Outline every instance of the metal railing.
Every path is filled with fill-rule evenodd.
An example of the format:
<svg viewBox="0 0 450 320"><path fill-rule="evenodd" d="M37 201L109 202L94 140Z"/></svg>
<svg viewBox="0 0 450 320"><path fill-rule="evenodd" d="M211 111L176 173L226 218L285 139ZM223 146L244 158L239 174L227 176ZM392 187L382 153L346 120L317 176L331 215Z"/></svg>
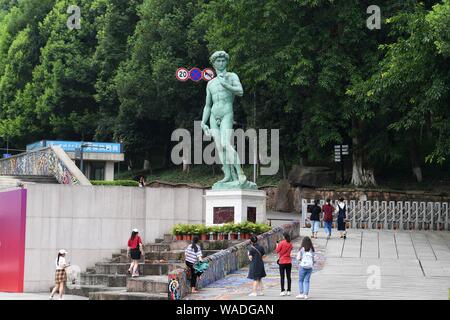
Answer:
<svg viewBox="0 0 450 320"><path fill-rule="evenodd" d="M449 202L418 202L414 201L410 202L396 201L359 201L352 200L344 201L347 205L346 218L347 228L382 229L419 230L443 230L450 231L449 216ZM302 227L308 226L309 218L308 206L313 205L315 200L310 200L302 199ZM337 201L332 201L332 204L336 209ZM319 205L322 207L325 201L321 200ZM336 223L336 215L333 216L334 223Z"/></svg>

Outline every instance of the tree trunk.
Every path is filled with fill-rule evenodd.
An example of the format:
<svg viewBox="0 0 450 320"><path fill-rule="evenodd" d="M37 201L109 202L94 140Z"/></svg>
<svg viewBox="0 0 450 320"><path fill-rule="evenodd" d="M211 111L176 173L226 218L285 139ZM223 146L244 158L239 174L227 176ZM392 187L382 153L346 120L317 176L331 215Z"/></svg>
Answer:
<svg viewBox="0 0 450 320"><path fill-rule="evenodd" d="M410 156L412 168L413 175L414 175L417 181L417 182L421 183L423 179L422 172L420 164L419 155L417 144L415 138L411 138L409 146Z"/></svg>
<svg viewBox="0 0 450 320"><path fill-rule="evenodd" d="M353 151L352 160L352 176L351 183L356 186L375 186L376 184L374 173L373 169L368 168L364 168L363 161L363 155L359 147L359 140L357 136L352 138L352 147ZM353 121L353 126L357 126L356 121Z"/></svg>

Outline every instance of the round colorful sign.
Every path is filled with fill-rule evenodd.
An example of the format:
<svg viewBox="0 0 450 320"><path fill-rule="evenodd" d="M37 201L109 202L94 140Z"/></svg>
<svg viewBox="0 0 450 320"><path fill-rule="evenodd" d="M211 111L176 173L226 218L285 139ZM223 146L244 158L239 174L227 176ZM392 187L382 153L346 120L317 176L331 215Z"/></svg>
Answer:
<svg viewBox="0 0 450 320"><path fill-rule="evenodd" d="M205 81L209 81L213 79L214 79L215 75L214 71L212 69L208 68L204 69L202 73L202 77Z"/></svg>
<svg viewBox="0 0 450 320"><path fill-rule="evenodd" d="M176 72L176 76L177 80L182 81L187 81L189 78L189 71L185 68L178 68Z"/></svg>
<svg viewBox="0 0 450 320"><path fill-rule="evenodd" d="M197 82L202 79L202 73L200 69L196 68L192 68L189 73L189 75L190 79L196 82Z"/></svg>

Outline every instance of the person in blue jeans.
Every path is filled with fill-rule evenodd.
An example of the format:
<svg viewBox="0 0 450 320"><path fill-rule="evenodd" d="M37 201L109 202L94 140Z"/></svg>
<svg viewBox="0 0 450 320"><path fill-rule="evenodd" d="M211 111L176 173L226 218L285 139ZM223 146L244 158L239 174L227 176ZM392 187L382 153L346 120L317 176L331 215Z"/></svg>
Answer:
<svg viewBox="0 0 450 320"><path fill-rule="evenodd" d="M299 292L300 294L295 297L298 299L308 299L310 285L310 281L311 275L313 271L314 259L314 248L312 242L310 238L306 236L302 239L301 247L297 255L297 259L299 262Z"/></svg>
<svg viewBox="0 0 450 320"><path fill-rule="evenodd" d="M315 200L314 202L314 206L313 207L312 205L310 218L311 224L312 238L316 238L317 240L317 234L319 230L320 226L320 214L322 211L320 206L319 205L319 200Z"/></svg>

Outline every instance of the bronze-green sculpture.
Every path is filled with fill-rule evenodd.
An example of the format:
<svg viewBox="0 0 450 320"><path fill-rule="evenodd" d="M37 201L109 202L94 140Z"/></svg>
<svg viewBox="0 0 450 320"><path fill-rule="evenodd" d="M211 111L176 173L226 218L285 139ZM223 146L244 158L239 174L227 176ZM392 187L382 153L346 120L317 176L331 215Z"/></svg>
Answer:
<svg viewBox="0 0 450 320"><path fill-rule="evenodd" d="M233 132L233 102L235 96L243 96L243 88L237 75L226 70L229 60L229 55L224 51L217 51L211 55L210 60L216 72L216 77L212 80L208 82L206 90L206 101L203 113L201 127L207 136L212 136L215 142L217 151L222 165L222 169L224 173L224 178L213 185L212 189L257 189L256 184L247 180L240 163L238 154L231 143L231 139ZM208 119L210 126L207 125Z"/></svg>

